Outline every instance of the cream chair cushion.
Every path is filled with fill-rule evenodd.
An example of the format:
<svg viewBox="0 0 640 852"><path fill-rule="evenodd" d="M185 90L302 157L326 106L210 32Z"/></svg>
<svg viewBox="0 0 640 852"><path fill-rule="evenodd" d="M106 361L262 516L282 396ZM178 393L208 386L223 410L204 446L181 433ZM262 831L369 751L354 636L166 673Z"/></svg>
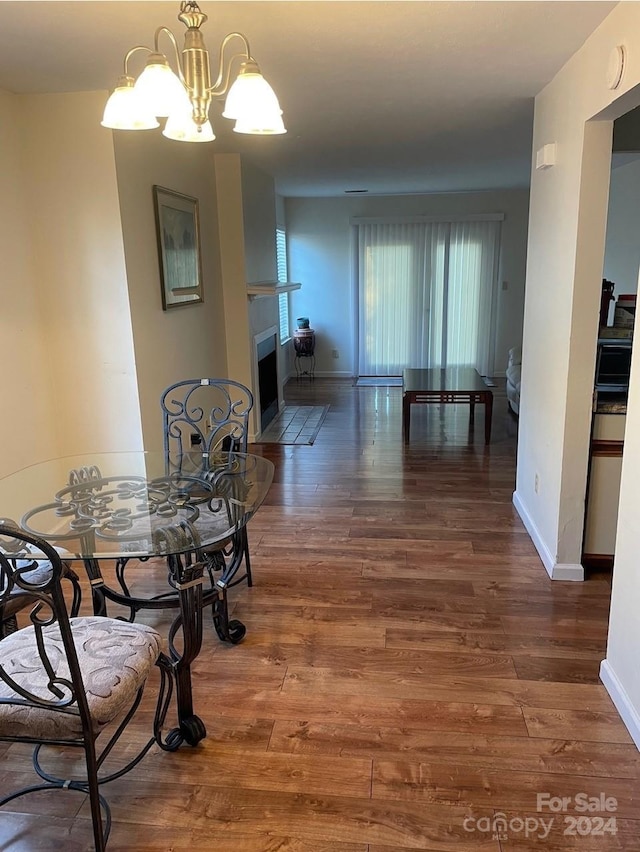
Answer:
<svg viewBox="0 0 640 852"><path fill-rule="evenodd" d="M157 659L161 649L161 637L155 630L143 624L129 623L105 617L91 616L70 619L76 651L85 687L91 719L96 733L128 709ZM0 703L0 735L48 739L80 737L82 733L80 718L75 703L67 712L41 707ZM0 641L0 663L3 669L18 685L50 703L58 700L48 687L48 678L37 650L34 627L26 627ZM42 629L48 657L58 678L69 680L69 667L57 623ZM20 697L6 682L0 679L0 700Z"/></svg>

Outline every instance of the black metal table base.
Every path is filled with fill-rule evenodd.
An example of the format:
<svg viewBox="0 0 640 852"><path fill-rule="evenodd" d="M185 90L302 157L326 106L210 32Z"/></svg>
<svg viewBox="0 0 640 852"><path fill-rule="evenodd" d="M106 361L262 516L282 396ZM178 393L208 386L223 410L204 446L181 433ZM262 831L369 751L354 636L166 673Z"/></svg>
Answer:
<svg viewBox="0 0 640 852"><path fill-rule="evenodd" d="M207 735L205 725L193 710L191 667L201 648L203 628L203 610L208 606L212 607L213 625L220 640L236 644L244 638L247 629L240 621L228 618L228 608L224 575L209 589L203 590L203 572L214 570L209 561L202 560L196 561L193 553L168 555L169 581L174 591L152 598L140 598L132 595L126 585L121 592L106 585L102 577L98 560L85 559L85 565L91 584L94 614L107 616L107 600L127 607L130 611L129 621L133 621L137 612L143 609L178 609L179 611L171 625L168 638L171 673L175 682L178 726L168 732L164 740L158 740L165 750L175 750L185 743L194 746ZM177 650L174 640L179 632L182 637L182 651ZM241 546L235 548L241 555Z"/></svg>

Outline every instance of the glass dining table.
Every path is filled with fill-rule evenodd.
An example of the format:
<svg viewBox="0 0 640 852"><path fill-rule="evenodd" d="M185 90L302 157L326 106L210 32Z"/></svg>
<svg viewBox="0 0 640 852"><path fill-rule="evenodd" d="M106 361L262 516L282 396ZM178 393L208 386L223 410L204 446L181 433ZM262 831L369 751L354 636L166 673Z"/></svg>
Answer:
<svg viewBox="0 0 640 852"><path fill-rule="evenodd" d="M228 621L226 593L242 561L241 532L264 500L274 476L273 462L256 455L236 452L191 453L168 457L165 452L130 452L88 453L35 463L0 479L0 516L14 520L22 529L55 545L63 560L82 562L89 578L94 614L106 616L108 600L128 608L130 621L143 609L177 609L168 633L168 646L175 680L178 726L167 735L164 747L173 750L185 742L193 746L207 734L204 723L193 711L191 665L202 647L202 608L211 605L218 634L235 642L244 635L244 624ZM149 597L131 593L123 571L131 558L146 562L153 557L164 557L168 572L168 591ZM102 573L101 561L114 559L116 583L109 586ZM204 573L212 577L212 583L204 589Z"/></svg>

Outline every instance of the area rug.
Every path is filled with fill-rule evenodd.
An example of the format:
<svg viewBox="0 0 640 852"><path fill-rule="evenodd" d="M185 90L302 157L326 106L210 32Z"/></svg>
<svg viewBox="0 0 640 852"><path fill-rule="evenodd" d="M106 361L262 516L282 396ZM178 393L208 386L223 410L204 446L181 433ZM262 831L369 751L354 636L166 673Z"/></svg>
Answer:
<svg viewBox="0 0 640 852"><path fill-rule="evenodd" d="M278 414L261 435L259 443L271 443L286 444L309 445L313 444L323 423L330 406L300 406L288 405Z"/></svg>
<svg viewBox="0 0 640 852"><path fill-rule="evenodd" d="M402 377L392 377L358 377L356 384L357 387L402 386Z"/></svg>

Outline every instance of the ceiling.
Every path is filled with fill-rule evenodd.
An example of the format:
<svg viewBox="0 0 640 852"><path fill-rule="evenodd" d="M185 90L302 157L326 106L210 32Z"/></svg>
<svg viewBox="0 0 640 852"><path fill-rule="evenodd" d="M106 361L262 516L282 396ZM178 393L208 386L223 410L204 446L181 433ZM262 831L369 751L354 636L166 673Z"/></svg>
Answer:
<svg viewBox="0 0 640 852"><path fill-rule="evenodd" d="M544 0L529 2L430 2L395 0L388 2L263 1L259 2L200 2L209 19L202 29L211 55L216 58L220 41L227 32L240 29L249 39L252 52L279 96L288 133L278 137L248 137L234 134L215 103L211 111L218 151L239 151L275 177L278 191L287 196L342 195L346 190L365 189L374 194L480 190L529 186L533 100L617 3ZM169 25L182 45L183 26L176 18L179 2L80 2L2 2L0 6L0 88L18 93L106 90L114 86L126 51L135 44L151 44L156 26Z"/></svg>

